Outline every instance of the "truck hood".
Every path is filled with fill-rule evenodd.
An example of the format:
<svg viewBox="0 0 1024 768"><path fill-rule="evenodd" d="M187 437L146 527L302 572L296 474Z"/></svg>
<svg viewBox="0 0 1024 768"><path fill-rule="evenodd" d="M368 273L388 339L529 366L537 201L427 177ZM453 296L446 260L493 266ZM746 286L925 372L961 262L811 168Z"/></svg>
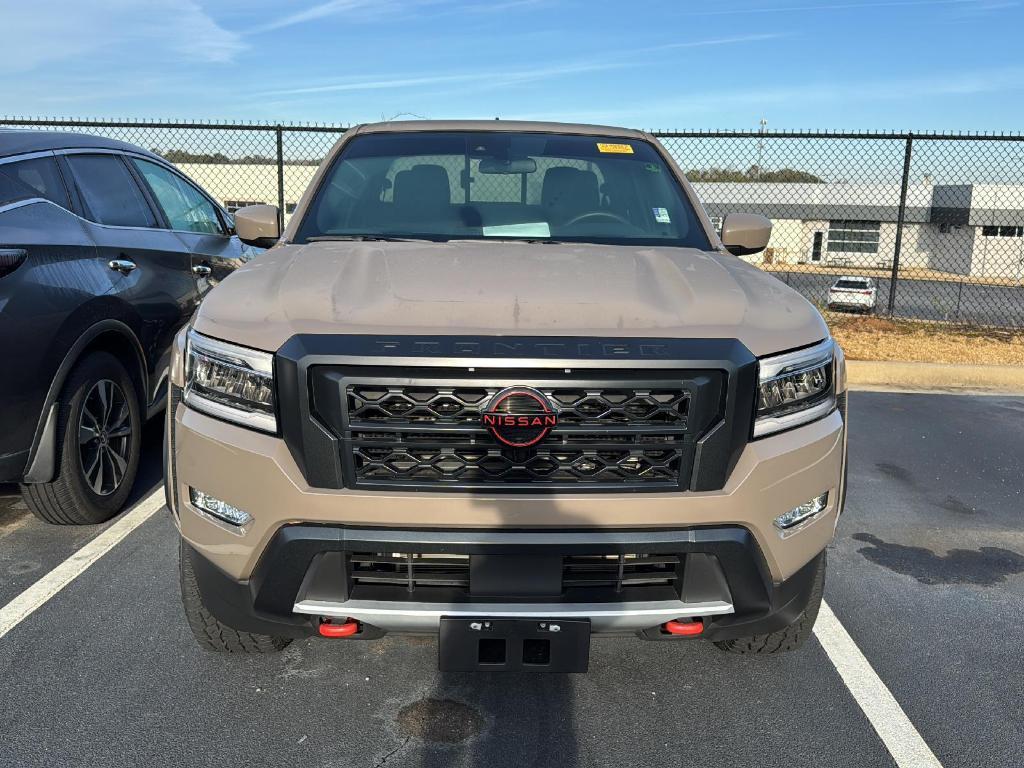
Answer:
<svg viewBox="0 0 1024 768"><path fill-rule="evenodd" d="M295 334L584 336L682 338L736 338L758 356L815 343L829 334L816 308L777 279L728 254L673 247L617 246L590 244L536 244L512 242L345 242L282 246L271 249L237 270L205 297L194 324L198 333L273 352Z"/></svg>

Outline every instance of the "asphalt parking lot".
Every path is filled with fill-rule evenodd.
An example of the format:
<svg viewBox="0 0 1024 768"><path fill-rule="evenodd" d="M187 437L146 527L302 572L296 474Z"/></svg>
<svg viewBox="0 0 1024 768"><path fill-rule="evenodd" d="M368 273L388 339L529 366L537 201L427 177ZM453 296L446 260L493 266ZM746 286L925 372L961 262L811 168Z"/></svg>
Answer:
<svg viewBox="0 0 1024 768"><path fill-rule="evenodd" d="M34 612L0 635L0 766L275 765L502 766L715 765L738 766L923 766L1011 768L1024 762L1024 397L859 392L851 394L851 468L848 506L831 550L825 600L896 701L937 762L911 760L880 738L867 714L891 713L890 705L841 673L817 638L800 652L765 659L725 655L706 642L650 643L619 639L595 639L589 675L442 675L436 671L434 641L393 637L374 643L312 640L294 643L281 655L266 657L214 656L196 648L179 609L174 528L166 512L158 511ZM0 500L0 607L8 604L106 529L51 528L33 520L14 498ZM145 499L159 484L159 425L151 425L136 498Z"/></svg>
<svg viewBox="0 0 1024 768"><path fill-rule="evenodd" d="M1024 285L1010 286L993 286L946 281L926 280L904 278L898 281L894 313L897 318L928 320L939 320L1011 327L1024 326ZM836 281L837 276L791 271L773 271L772 274L812 301L822 305L826 302L830 286ZM874 278L877 288L876 313L884 314L889 303L890 280L886 278ZM855 276L859 271L853 267L849 272Z"/></svg>

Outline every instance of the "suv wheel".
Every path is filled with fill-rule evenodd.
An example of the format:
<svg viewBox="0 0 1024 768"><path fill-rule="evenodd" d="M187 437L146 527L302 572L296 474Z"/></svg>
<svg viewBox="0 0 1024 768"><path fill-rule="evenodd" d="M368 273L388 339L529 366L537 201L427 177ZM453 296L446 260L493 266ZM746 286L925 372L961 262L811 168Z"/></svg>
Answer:
<svg viewBox="0 0 1024 768"><path fill-rule="evenodd" d="M249 654L270 653L280 651L290 644L292 639L281 637L238 631L220 622L203 604L192 562L193 553L184 545L179 542L179 566L181 595L186 619L196 640L201 647L209 651Z"/></svg>
<svg viewBox="0 0 1024 768"><path fill-rule="evenodd" d="M806 608L793 623L775 632L718 642L714 644L724 651L741 654L771 654L799 649L811 635L822 600L826 568L826 553L822 552L815 575L811 595Z"/></svg>
<svg viewBox="0 0 1024 768"><path fill-rule="evenodd" d="M140 407L133 383L122 363L106 352L95 352L81 360L69 375L59 399L56 455L58 464L55 478L49 483L23 484L20 489L25 502L35 515L46 522L72 525L95 524L107 521L120 511L132 489L139 463L142 421Z"/></svg>

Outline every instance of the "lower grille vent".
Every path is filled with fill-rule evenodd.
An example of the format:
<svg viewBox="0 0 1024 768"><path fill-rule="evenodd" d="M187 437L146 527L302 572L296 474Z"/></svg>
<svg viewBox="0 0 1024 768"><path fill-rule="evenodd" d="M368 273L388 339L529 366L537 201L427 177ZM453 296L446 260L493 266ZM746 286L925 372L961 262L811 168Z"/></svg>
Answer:
<svg viewBox="0 0 1024 768"><path fill-rule="evenodd" d="M350 576L352 585L403 587L411 593L424 588L438 587L455 588L470 591L470 556L463 554L363 553L352 553L350 564ZM676 555L632 554L609 555L576 555L563 557L562 582L563 590L578 588L607 588L618 594L625 588L642 587L675 587L681 559Z"/></svg>
<svg viewBox="0 0 1024 768"><path fill-rule="evenodd" d="M575 587L613 587L615 592L620 592L624 587L643 586L672 586L676 579L680 558L674 555L637 555L625 554L619 555L576 556L566 557L563 562L563 584L564 588Z"/></svg>
<svg viewBox="0 0 1024 768"><path fill-rule="evenodd" d="M353 585L373 585L404 586L411 592L420 587L459 587L469 589L469 555L393 553L354 553L351 557L350 575Z"/></svg>

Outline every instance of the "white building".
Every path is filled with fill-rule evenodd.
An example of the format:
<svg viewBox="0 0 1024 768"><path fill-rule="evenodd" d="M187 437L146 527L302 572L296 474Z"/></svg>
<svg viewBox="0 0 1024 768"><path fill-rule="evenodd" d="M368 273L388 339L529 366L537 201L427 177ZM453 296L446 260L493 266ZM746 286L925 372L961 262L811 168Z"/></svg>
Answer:
<svg viewBox="0 0 1024 768"><path fill-rule="evenodd" d="M710 216L720 225L721 218L732 212L758 212L774 220L773 234L766 253L753 258L755 263L833 265L837 267L864 267L891 268L895 250L900 193L900 185L824 183L715 183L694 184ZM901 269L919 269L982 278L1024 280L1024 187L1013 185L939 185L921 183L909 185L900 259Z"/></svg>

